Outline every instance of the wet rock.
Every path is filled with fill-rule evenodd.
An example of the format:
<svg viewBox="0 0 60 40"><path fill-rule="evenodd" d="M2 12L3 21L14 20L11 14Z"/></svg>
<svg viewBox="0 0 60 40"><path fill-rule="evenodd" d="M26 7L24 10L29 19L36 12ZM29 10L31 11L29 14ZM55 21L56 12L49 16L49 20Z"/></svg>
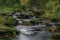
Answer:
<svg viewBox="0 0 60 40"><path fill-rule="evenodd" d="M56 18L55 18L51 21L56 22L60 22L60 19Z"/></svg>

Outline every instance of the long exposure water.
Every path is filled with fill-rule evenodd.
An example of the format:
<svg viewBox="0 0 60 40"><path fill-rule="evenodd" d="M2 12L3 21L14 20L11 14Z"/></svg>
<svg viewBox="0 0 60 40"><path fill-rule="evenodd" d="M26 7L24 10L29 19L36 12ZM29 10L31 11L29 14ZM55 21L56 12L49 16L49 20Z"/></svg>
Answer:
<svg viewBox="0 0 60 40"><path fill-rule="evenodd" d="M19 33L21 34L17 36L14 40L48 40L48 37L52 36L51 35L51 33L43 31L38 32L40 33L33 35L29 36L23 35L25 34ZM33 27L31 26L23 26L19 25L15 28L18 30L23 29L21 28Z"/></svg>
<svg viewBox="0 0 60 40"><path fill-rule="evenodd" d="M19 34L14 40L48 40L48 39L51 35L51 33L49 32L44 31L44 29L41 29L43 30L38 32L38 33L34 35L30 35L28 36L21 33L20 32L20 36ZM40 25L40 24L36 26L25 26L19 25L15 27L16 29L20 31L21 29L31 27L45 27L45 25ZM19 18L18 20L14 14L13 16L14 18L20 22L18 23L21 23ZM19 16L19 13L18 14ZM34 17L34 19L35 19L35 18Z"/></svg>

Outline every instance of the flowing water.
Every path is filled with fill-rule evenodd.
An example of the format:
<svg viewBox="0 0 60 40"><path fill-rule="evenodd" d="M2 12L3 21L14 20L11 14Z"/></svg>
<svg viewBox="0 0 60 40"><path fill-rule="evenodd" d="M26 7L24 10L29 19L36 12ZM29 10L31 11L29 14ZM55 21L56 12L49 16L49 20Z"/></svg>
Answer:
<svg viewBox="0 0 60 40"><path fill-rule="evenodd" d="M51 35L51 33L43 31L40 31L39 33L35 35L27 36L21 33L19 33L21 34L17 36L14 40L48 40L48 37L52 36ZM19 25L15 28L18 30L23 29L21 28L33 27L31 26L23 26Z"/></svg>
<svg viewBox="0 0 60 40"><path fill-rule="evenodd" d="M21 33L20 32L20 36L19 34L14 40L48 40L48 39L51 35L51 33L49 32L47 32L43 30L42 31L38 31L40 32L34 35L28 36ZM19 25L15 27L16 29L20 31L21 29L29 27L42 27L46 25L42 25L40 24L36 26L25 26ZM14 14L13 16L14 18L20 22L18 23L21 23L19 18L18 20ZM35 18L34 17L34 19L35 19Z"/></svg>

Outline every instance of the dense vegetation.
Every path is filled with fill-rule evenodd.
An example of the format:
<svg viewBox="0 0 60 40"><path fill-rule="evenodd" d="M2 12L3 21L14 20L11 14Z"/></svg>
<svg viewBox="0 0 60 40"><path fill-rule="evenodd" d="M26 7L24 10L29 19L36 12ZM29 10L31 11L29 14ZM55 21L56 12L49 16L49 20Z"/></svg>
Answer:
<svg viewBox="0 0 60 40"><path fill-rule="evenodd" d="M60 23L60 0L0 0L0 25L4 25L4 26L1 26L0 30L1 29L0 32L2 31L2 33L4 32L6 34L6 32L8 32L9 31L9 33L8 34L10 34L10 30L12 32L12 34L14 34L14 35L17 34L17 32L15 32L16 30L15 28L13 28L14 31L14 33L13 32L12 29L10 29L15 26L19 24L17 20L13 18L11 15L8 15L9 14L15 13L16 11L19 11L19 12L23 10L25 12L25 15L23 13L24 17L23 16L21 18L25 18L30 15L30 16L35 16L36 18L39 18L40 20L47 20L48 22L45 23L42 23L42 24L48 24L50 22L54 21L54 22L59 22ZM30 22L27 22L27 24L26 23L25 21L23 22L24 23L24 25L29 25L29 24L37 23L38 24L38 22L36 20L32 20ZM56 32L56 30L59 30L60 27L60 25L58 29L56 28L56 30L54 29L54 31L53 32ZM26 15L26 11L29 11L27 16L25 16ZM47 28L48 31L51 31L51 28ZM31 14L29 14L30 12L33 12ZM6 28L5 26L7 26ZM5 30L8 30L8 31ZM5 29L3 30L3 29ZM59 32L60 33L60 31ZM60 36L59 37L60 38ZM30 18L30 17L29 18ZM28 18L27 18L28 19ZM10 27L11 27L11 28ZM54 36L53 37L54 37Z"/></svg>
<svg viewBox="0 0 60 40"><path fill-rule="evenodd" d="M27 10L34 11L34 13L38 15L35 15L42 19L47 19L51 20L55 19L60 20L59 16L60 18L60 10L59 12L60 8L60 0L0 0L0 12L10 12L14 11Z"/></svg>
<svg viewBox="0 0 60 40"><path fill-rule="evenodd" d="M11 16L0 15L0 38L5 39L9 40L10 39L16 37L16 35L20 34L18 33L20 32L13 27L16 26L18 24L17 20L16 20ZM7 39L7 38L8 38L8 39Z"/></svg>

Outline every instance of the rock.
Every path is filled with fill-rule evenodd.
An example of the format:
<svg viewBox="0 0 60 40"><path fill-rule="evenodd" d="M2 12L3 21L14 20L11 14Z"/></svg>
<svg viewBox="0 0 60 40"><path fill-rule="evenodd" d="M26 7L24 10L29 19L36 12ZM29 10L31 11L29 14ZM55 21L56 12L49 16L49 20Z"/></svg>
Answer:
<svg viewBox="0 0 60 40"><path fill-rule="evenodd" d="M57 40L60 39L60 33L54 33L52 36L52 38Z"/></svg>
<svg viewBox="0 0 60 40"><path fill-rule="evenodd" d="M9 17L5 18L6 22L5 21L5 25L11 26L15 26L19 24L19 23L16 19L11 16L7 16Z"/></svg>
<svg viewBox="0 0 60 40"><path fill-rule="evenodd" d="M30 26L30 22L24 21L23 20L22 25L28 26L29 24Z"/></svg>
<svg viewBox="0 0 60 40"><path fill-rule="evenodd" d="M37 20L30 20L30 24L33 25L39 25L39 21Z"/></svg>

